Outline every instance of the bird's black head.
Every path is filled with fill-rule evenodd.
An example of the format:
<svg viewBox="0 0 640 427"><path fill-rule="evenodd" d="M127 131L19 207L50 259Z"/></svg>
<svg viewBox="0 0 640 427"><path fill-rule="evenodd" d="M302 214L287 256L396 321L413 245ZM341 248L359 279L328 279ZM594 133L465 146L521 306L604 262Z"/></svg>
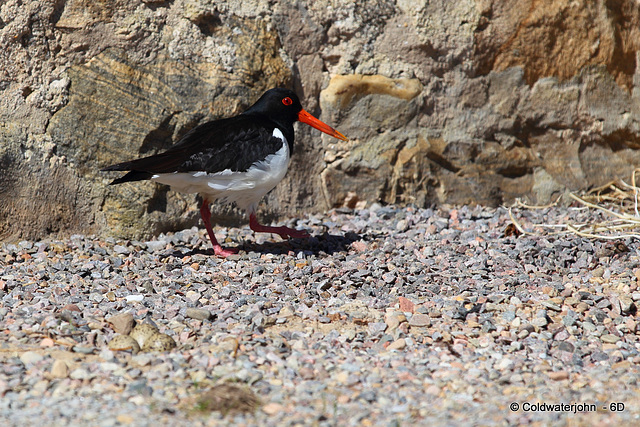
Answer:
<svg viewBox="0 0 640 427"><path fill-rule="evenodd" d="M283 88L275 88L269 90L262 95L255 104L245 111L245 114L260 114L278 123L290 125L299 119L298 115L302 108L300 101L296 94L291 90Z"/></svg>
<svg viewBox="0 0 640 427"><path fill-rule="evenodd" d="M291 90L283 88L275 88L269 90L263 94L253 106L246 110L244 114L255 114L265 116L285 129L293 129L292 126L295 121L301 121L321 131L339 139L348 140L344 135L319 120L304 110L297 95Z"/></svg>

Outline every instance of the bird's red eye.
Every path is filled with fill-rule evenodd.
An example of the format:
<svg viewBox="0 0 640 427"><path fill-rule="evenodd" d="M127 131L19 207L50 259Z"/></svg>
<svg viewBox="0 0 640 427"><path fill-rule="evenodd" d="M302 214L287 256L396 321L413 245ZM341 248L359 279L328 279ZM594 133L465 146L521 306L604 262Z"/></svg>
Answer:
<svg viewBox="0 0 640 427"><path fill-rule="evenodd" d="M286 97L282 99L282 103L286 106L288 106L292 105L293 102L291 98L290 97Z"/></svg>

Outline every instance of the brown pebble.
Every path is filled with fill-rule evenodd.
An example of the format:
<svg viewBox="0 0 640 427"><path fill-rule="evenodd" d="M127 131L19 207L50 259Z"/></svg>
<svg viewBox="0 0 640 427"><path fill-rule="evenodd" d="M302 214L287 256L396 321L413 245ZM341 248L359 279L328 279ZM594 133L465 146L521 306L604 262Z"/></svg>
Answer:
<svg viewBox="0 0 640 427"><path fill-rule="evenodd" d="M612 334L606 334L601 336L601 340L606 343L614 344L620 341L620 337L617 336Z"/></svg>
<svg viewBox="0 0 640 427"><path fill-rule="evenodd" d="M50 372L51 372L52 377L57 378L64 378L68 377L69 373L69 369L67 364L65 361L58 359L53 362L52 367Z"/></svg>
<svg viewBox="0 0 640 427"><path fill-rule="evenodd" d="M343 405L348 403L351 399L352 398L348 395L344 394L340 395L339 395L337 399L338 403L343 404Z"/></svg>
<svg viewBox="0 0 640 427"><path fill-rule="evenodd" d="M415 305L413 302L406 298L400 295L399 300L399 307L402 312L406 312L413 313L415 312Z"/></svg>
<svg viewBox="0 0 640 427"><path fill-rule="evenodd" d="M631 362L628 360L623 360L612 365L611 368L613 370L623 370L625 371L631 368Z"/></svg>
<svg viewBox="0 0 640 427"><path fill-rule="evenodd" d="M133 315L130 313L124 313L113 316L106 319L108 323L112 326L113 330L119 334L126 335L130 333L134 326L135 321Z"/></svg>
<svg viewBox="0 0 640 427"><path fill-rule="evenodd" d="M368 246L366 242L360 241L356 241L351 244L351 248L355 249L358 252L364 252L368 250Z"/></svg>
<svg viewBox="0 0 640 427"><path fill-rule="evenodd" d="M55 343L54 342L51 338L44 338L40 343L40 347L46 348L51 347L53 347Z"/></svg>
<svg viewBox="0 0 640 427"><path fill-rule="evenodd" d="M559 371L555 372L548 372L548 374L547 374L551 380L558 381L565 380L569 378L569 373L566 371Z"/></svg>
<svg viewBox="0 0 640 427"><path fill-rule="evenodd" d="M435 308L430 308L428 313L431 318L440 318L442 315L441 311L439 309Z"/></svg>
<svg viewBox="0 0 640 427"><path fill-rule="evenodd" d="M125 425L129 425L134 423L136 419L132 416L127 414L119 414L116 418L119 424Z"/></svg>
<svg viewBox="0 0 640 427"><path fill-rule="evenodd" d="M401 350L405 348L406 346L406 342L404 338L400 338L392 343L387 347L387 350Z"/></svg>
<svg viewBox="0 0 640 427"><path fill-rule="evenodd" d="M278 314L278 317L281 318L287 318L293 316L295 313L291 306L283 306L280 310Z"/></svg>
<svg viewBox="0 0 640 427"><path fill-rule="evenodd" d="M266 404L262 407L262 411L266 413L268 415L275 415L284 411L284 406L280 404L273 402L269 402L271 403Z"/></svg>
<svg viewBox="0 0 640 427"><path fill-rule="evenodd" d="M400 324L407 321L406 316L402 312L394 311L388 311L385 316L385 322L387 325L389 331L393 330L399 327Z"/></svg>
<svg viewBox="0 0 640 427"><path fill-rule="evenodd" d="M110 302L115 302L116 298L116 296L114 292L112 291L110 291L106 293L105 296Z"/></svg>
<svg viewBox="0 0 640 427"><path fill-rule="evenodd" d="M299 373L300 377L306 380L311 380L315 378L315 374L313 369L308 367L304 367L300 369L298 373Z"/></svg>
<svg viewBox="0 0 640 427"><path fill-rule="evenodd" d="M81 312L81 311L77 305L75 304L68 304L64 306L61 311L70 311Z"/></svg>
<svg viewBox="0 0 640 427"><path fill-rule="evenodd" d="M431 319L428 315L420 313L417 313L413 315L409 321L409 326L422 327L429 327L431 324Z"/></svg>
<svg viewBox="0 0 640 427"><path fill-rule="evenodd" d="M588 310L589 309L589 305L584 302L579 302L574 310L578 313L582 313Z"/></svg>

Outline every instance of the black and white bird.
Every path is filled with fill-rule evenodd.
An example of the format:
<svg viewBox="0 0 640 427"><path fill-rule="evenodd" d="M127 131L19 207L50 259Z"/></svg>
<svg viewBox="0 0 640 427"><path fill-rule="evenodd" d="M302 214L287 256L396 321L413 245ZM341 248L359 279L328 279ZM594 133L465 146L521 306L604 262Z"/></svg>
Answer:
<svg viewBox="0 0 640 427"><path fill-rule="evenodd" d="M304 110L296 94L288 89L276 88L265 92L255 104L238 116L207 122L192 129L172 147L163 153L106 167L102 171L130 171L122 177L114 180L111 185L140 180L149 180L168 185L174 190L190 193L199 193L203 200L200 212L216 255L225 257L238 251L224 248L217 242L210 222L211 214L208 204L215 200L234 203L249 214L251 230L278 234L283 238L301 238L310 236L307 232L282 226L278 227L266 226L259 223L256 216L258 202L283 179L288 169L294 142L294 121L301 121L331 136L346 141L346 137Z"/></svg>

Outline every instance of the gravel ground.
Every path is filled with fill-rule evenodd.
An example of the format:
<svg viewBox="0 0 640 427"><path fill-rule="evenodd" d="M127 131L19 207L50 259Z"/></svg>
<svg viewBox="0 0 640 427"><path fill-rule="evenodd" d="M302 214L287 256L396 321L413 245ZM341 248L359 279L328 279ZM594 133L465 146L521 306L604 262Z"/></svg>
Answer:
<svg viewBox="0 0 640 427"><path fill-rule="evenodd" d="M315 236L308 240L282 241L278 236L251 233L248 227L215 230L219 238L244 250L226 260L212 257L204 230L194 228L143 242L75 236L69 239L1 245L0 252L0 425L28 425L36 421L50 426L177 425L460 425L461 421L493 425L524 423L581 425L636 422L640 414L638 317L640 265L638 241L593 241L571 235L515 236L505 208L418 209L374 206L361 210L338 210L290 222L286 225L310 229ZM176 341L177 348L164 352L111 351L107 345L118 332L127 334L132 319L153 324ZM515 212L521 224L599 221L598 214L582 209L556 208Z"/></svg>

